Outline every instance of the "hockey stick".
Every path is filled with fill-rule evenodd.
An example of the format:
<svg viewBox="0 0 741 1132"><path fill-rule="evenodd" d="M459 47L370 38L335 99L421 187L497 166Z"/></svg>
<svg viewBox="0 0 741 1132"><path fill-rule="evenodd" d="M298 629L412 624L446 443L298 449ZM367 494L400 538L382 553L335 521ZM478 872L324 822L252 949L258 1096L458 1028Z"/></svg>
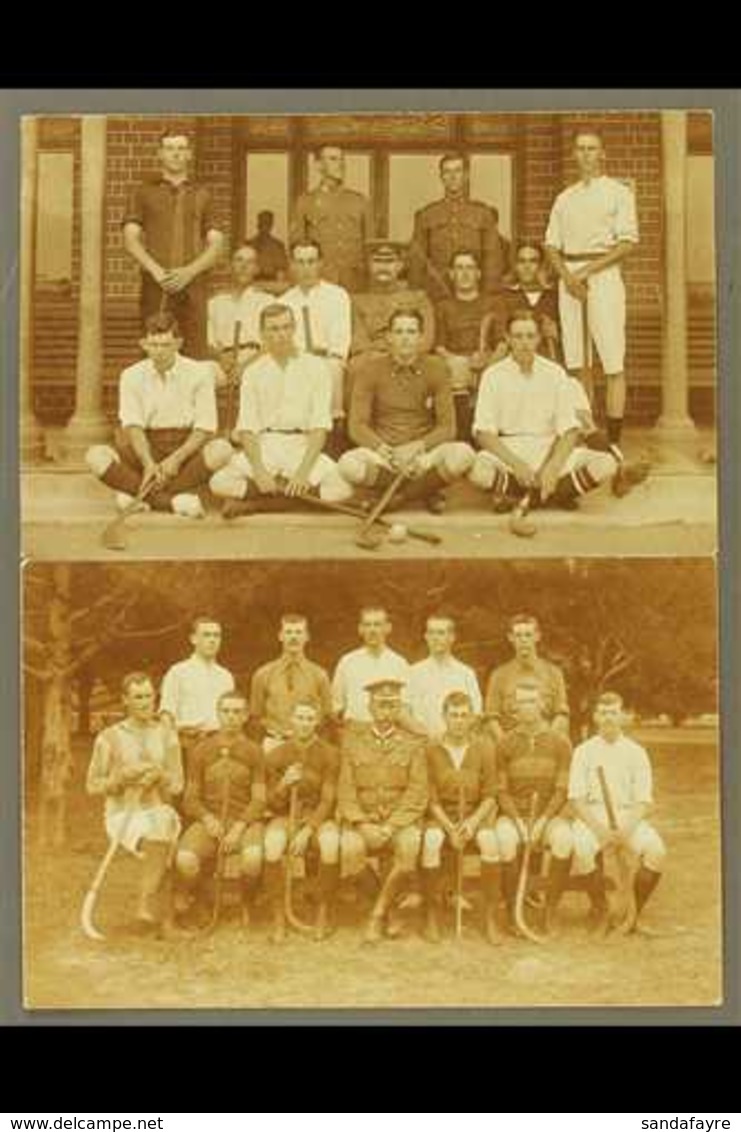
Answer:
<svg viewBox="0 0 741 1132"><path fill-rule="evenodd" d="M514 914L515 924L520 934L534 943L544 943L543 938L532 930L526 922L524 910L532 851L532 835L537 809L538 797L537 792L532 792L526 829L527 836L523 850L522 860L516 892Z"/></svg>
<svg viewBox="0 0 741 1132"><path fill-rule="evenodd" d="M614 862L617 879L615 896L616 910L612 920L612 926L622 932L629 932L635 924L636 912L633 890L633 872L628 850L622 845L611 847L610 854ZM619 832L618 822L604 767L600 765L596 769L610 830L613 834Z"/></svg>
<svg viewBox="0 0 741 1132"><path fill-rule="evenodd" d="M141 510L146 499L155 486L155 481L150 479L145 486L140 486L137 493L120 513L111 521L107 525L101 533L101 542L106 549L120 551L127 550L128 541L125 531L126 522L129 517Z"/></svg>
<svg viewBox="0 0 741 1132"><path fill-rule="evenodd" d="M105 935L95 926L93 915L101 886L119 847L121 846L127 834L132 818L137 806L138 797L134 796L128 803L115 836L111 838L105 854L86 893L81 907L80 922L84 934L92 940L101 941L105 939Z"/></svg>
<svg viewBox="0 0 741 1132"><path fill-rule="evenodd" d="M301 502L330 511L355 517L359 519L365 519L368 515L363 509L347 504L326 500L314 495L305 495L300 497ZM426 542L432 545L439 545L442 541L442 537L436 533L413 527L407 527L407 535L411 538ZM375 525L389 530L394 523L380 515L375 518Z"/></svg>
<svg viewBox="0 0 741 1132"><path fill-rule="evenodd" d="M314 927L301 920L295 912L293 905L293 862L291 858L291 844L296 832L296 824L298 801L298 783L291 787L289 799L289 809L287 825L287 839L285 856L284 910L287 922L294 930L302 934L314 935Z"/></svg>
<svg viewBox="0 0 741 1132"><path fill-rule="evenodd" d="M402 468L396 474L391 482L362 523L355 540L356 545L364 549L373 550L379 547L381 540L380 532L371 531L373 526L389 505L393 497L399 489L406 478L406 471Z"/></svg>

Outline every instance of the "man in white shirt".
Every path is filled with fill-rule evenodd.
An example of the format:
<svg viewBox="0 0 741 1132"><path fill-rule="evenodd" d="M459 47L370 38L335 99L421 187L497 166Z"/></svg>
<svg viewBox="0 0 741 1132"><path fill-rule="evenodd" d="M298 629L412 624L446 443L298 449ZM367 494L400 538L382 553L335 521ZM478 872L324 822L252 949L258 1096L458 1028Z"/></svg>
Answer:
<svg viewBox="0 0 741 1132"><path fill-rule="evenodd" d="M261 313L261 331L266 353L246 369L242 382L236 436L241 449L210 481L213 494L227 500L222 514L228 518L252 513L257 509L284 509L286 504L315 490L321 498L337 502L350 498L353 489L340 475L335 462L322 452L331 424L331 390L330 379L321 359L299 352L295 343L295 318L293 310L283 303L273 303Z"/></svg>
<svg viewBox="0 0 741 1132"><path fill-rule="evenodd" d="M584 362L582 320L586 310L590 336L594 341L606 378L607 433L610 443L619 443L625 409L626 391L624 371L626 302L620 263L638 245L639 237L634 194L626 184L603 174L605 154L600 136L590 131L578 132L574 141L574 152L581 179L559 194L553 206L545 236L547 255L559 277L559 303L565 364L572 374L578 374Z"/></svg>
<svg viewBox="0 0 741 1132"><path fill-rule="evenodd" d="M235 689L234 675L216 661L222 642L222 628L219 622L209 617L202 616L194 619L190 639L193 649L191 656L171 666L164 676L160 694L160 716L177 731L186 764L189 753L203 737L216 732L220 726L217 705L221 694Z"/></svg>
<svg viewBox="0 0 741 1132"><path fill-rule="evenodd" d="M236 250L231 261L232 274L231 289L212 296L208 304L208 344L224 371L230 376L238 380L246 367L261 351L260 316L263 309L276 300L272 295L253 285L258 271L258 253L252 246L244 245ZM237 322L240 326L238 358L234 359L234 333Z"/></svg>
<svg viewBox="0 0 741 1132"><path fill-rule="evenodd" d="M93 474L117 492L117 504L122 509L128 507L138 494L147 493L143 508L172 512L187 517L201 517L204 509L198 492L205 488L212 473L227 463L233 451L226 440L214 436L217 430L214 363L187 358L178 353L182 344L177 323L172 315L166 313L149 317L140 345L148 357L122 371L119 389L119 425L112 445L94 445L86 452L86 462Z"/></svg>
<svg viewBox="0 0 741 1132"><path fill-rule="evenodd" d="M407 699L406 691L409 678L409 663L386 644L392 630L392 624L386 610L380 607L367 607L361 610L358 629L363 645L341 657L335 669L332 684L333 709L343 723L368 722L372 719L367 688L371 683L388 679L399 683L402 698Z"/></svg>
<svg viewBox="0 0 741 1132"><path fill-rule="evenodd" d="M455 623L450 616L432 616L427 619L425 638L429 651L429 657L410 666L408 693L410 709L413 716L423 727L426 735L431 739L439 739L445 731L446 725L443 709L444 700L452 692L465 693L469 698L474 717L480 717L482 712L482 698L477 678L473 669L459 661L452 653L456 635Z"/></svg>
<svg viewBox="0 0 741 1132"><path fill-rule="evenodd" d="M660 880L666 854L664 843L652 824L647 820L653 806L652 770L649 758L644 748L623 733L623 700L616 692L606 692L599 696L594 715L597 733L575 749L570 771L568 796L576 816L573 825L575 872L585 875L592 906L591 918L593 927L603 927L607 910L603 875L596 863L597 854L610 847L629 851L639 859L634 879L635 915L623 930L636 931L640 914ZM611 829L598 772L602 768L615 814L618 830Z"/></svg>
<svg viewBox="0 0 741 1132"><path fill-rule="evenodd" d="M292 244L290 251L290 270L294 284L280 299L294 311L296 344L300 350L321 358L331 378L332 390L332 417L336 432L332 451L341 443L342 422L344 415L344 376L352 338L352 311L350 295L345 288L322 278L322 251L320 245L308 238Z"/></svg>
<svg viewBox="0 0 741 1132"><path fill-rule="evenodd" d="M495 510L509 509L524 495L530 493L532 502L542 505L549 501L562 508L574 509L579 498L615 474L618 463L611 451L594 451L580 445L582 426L577 415L572 380L561 366L537 354L540 338L537 317L529 312L514 312L508 319L506 328L511 354L487 369L482 376L474 418L474 433L480 448L470 473L471 482L493 494Z"/></svg>

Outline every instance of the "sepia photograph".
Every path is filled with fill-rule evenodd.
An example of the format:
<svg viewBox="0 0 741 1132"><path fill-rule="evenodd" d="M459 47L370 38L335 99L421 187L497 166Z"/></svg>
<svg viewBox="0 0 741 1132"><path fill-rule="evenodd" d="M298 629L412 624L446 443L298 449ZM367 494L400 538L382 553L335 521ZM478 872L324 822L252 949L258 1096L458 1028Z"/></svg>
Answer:
<svg viewBox="0 0 741 1132"><path fill-rule="evenodd" d="M716 280L712 112L648 109L640 111L269 115L30 115L22 119L22 203L20 363L23 550L35 559L365 557L404 558L712 554L716 548Z"/></svg>
<svg viewBox="0 0 741 1132"><path fill-rule="evenodd" d="M23 980L26 1009L711 1006L722 1002L720 809L715 567L712 559L558 559L397 563L393 571L377 561L41 562L24 569Z"/></svg>

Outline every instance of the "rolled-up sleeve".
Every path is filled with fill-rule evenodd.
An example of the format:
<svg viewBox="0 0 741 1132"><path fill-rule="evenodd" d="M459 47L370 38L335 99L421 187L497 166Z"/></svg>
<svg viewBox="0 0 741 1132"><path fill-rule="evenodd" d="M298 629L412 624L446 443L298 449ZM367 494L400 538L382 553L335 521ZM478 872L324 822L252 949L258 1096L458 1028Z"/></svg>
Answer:
<svg viewBox="0 0 741 1132"><path fill-rule="evenodd" d="M215 370L212 362L207 361L200 364L201 372L194 391L194 412L193 427L198 430L206 432L216 432L218 425L215 386Z"/></svg>
<svg viewBox="0 0 741 1132"><path fill-rule="evenodd" d="M486 432L498 434L500 429L500 421L499 417L496 376L493 367L489 367L482 376L476 403L473 427L474 432Z"/></svg>
<svg viewBox="0 0 741 1132"><path fill-rule="evenodd" d="M119 388L119 421L124 428L131 427L146 428L147 424L144 401L141 385L141 375L127 369L121 376Z"/></svg>
<svg viewBox="0 0 741 1132"><path fill-rule="evenodd" d="M258 433L263 431L263 422L255 382L248 369L243 377L240 389L240 398L238 419L236 428L238 432L247 432Z"/></svg>
<svg viewBox="0 0 741 1132"><path fill-rule="evenodd" d="M635 194L627 185L620 185L617 197L617 205L615 219L615 236L618 242L628 242L637 244L639 240L639 235Z"/></svg>
<svg viewBox="0 0 741 1132"><path fill-rule="evenodd" d="M172 796L180 795L183 791L184 785L184 780L181 750L176 731L172 728L166 726L165 745L165 763L164 767L165 777L165 788L168 794Z"/></svg>
<svg viewBox="0 0 741 1132"><path fill-rule="evenodd" d="M317 359L317 366L311 375L312 385L312 392L308 407L307 419L305 423L306 430L324 430L329 431L332 427L332 416L331 412L332 396L332 383L329 368L321 359Z"/></svg>
<svg viewBox="0 0 741 1132"><path fill-rule="evenodd" d="M327 347L328 352L345 360L349 355L352 336L352 306L349 294L345 289L338 287L337 292L332 295L330 316L328 324Z"/></svg>
<svg viewBox="0 0 741 1132"><path fill-rule="evenodd" d="M544 241L545 245L560 251L564 249L563 234L561 220L561 210L560 201L557 199L551 211L546 231Z"/></svg>
<svg viewBox="0 0 741 1132"><path fill-rule="evenodd" d="M86 779L86 792L91 795L101 795L108 792L108 782L113 770L112 763L112 748L104 732L102 732L96 737Z"/></svg>
<svg viewBox="0 0 741 1132"><path fill-rule="evenodd" d="M589 792L586 751L578 747L574 752L571 760L568 783L568 799L576 801L581 801L587 799Z"/></svg>
<svg viewBox="0 0 741 1132"><path fill-rule="evenodd" d="M653 803L653 793L652 772L649 759L644 749L636 749L634 757L635 761L631 776L633 794L632 802L649 805Z"/></svg>
<svg viewBox="0 0 741 1132"><path fill-rule="evenodd" d="M163 679L160 696L160 713L167 713L171 718L177 722L178 716L178 708L180 692L180 682L177 669L174 667L167 671Z"/></svg>

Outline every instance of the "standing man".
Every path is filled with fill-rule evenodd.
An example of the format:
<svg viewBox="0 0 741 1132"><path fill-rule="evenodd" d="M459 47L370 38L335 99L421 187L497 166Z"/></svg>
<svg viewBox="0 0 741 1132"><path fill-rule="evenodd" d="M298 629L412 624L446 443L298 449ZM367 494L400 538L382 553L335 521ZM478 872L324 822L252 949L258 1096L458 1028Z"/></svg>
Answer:
<svg viewBox="0 0 741 1132"><path fill-rule="evenodd" d="M223 877L242 878L244 883L243 924L249 917L249 895L259 879L262 867L263 819L266 801L264 766L260 749L245 737L244 728L247 718L246 698L238 692L228 691L220 695L217 702L219 730L200 740L192 750L183 803L184 815L191 821L179 842L176 859L177 871L182 884L192 893L202 876L205 866L214 864Z"/></svg>
<svg viewBox="0 0 741 1132"><path fill-rule="evenodd" d="M391 869L383 882L366 926L365 943L376 943L382 938L385 930L392 934L394 927L386 922L394 904L416 873L421 843L421 823L428 802L426 757L423 739L406 730L401 721L402 712L401 681L386 678L369 682L365 689L368 696L370 721L343 732L341 765L338 788L338 814L342 822L341 853L344 876L358 876L365 868L367 856L390 851L392 855Z"/></svg>
<svg viewBox="0 0 741 1132"><path fill-rule="evenodd" d="M326 279L339 284L351 291L361 290L364 282L364 242L374 235L370 202L361 194L344 186L345 162L341 148L331 145L321 145L315 155L318 167L320 182L317 188L300 196L295 205L290 225L290 243L307 241L317 242L324 251L324 267Z"/></svg>
<svg viewBox="0 0 741 1132"><path fill-rule="evenodd" d="M447 722L442 707L451 693L459 693L467 696L474 720L480 719L482 712L482 699L477 677L473 669L459 661L452 652L456 637L455 623L452 617L434 615L427 618L425 638L429 653L427 658L412 665L409 672L408 692L410 709L413 716L422 726L427 736L432 740L439 740L445 731Z"/></svg>
<svg viewBox="0 0 741 1132"><path fill-rule="evenodd" d="M547 932L569 876L573 843L571 827L563 815L567 794L571 746L568 738L554 730L544 719L540 688L537 683L523 682L517 685L514 692L515 725L497 744L498 789L497 798L501 815L496 822L496 832L502 863L502 882L511 922L514 929L514 909L517 885L517 856L519 849L529 842L535 848L548 848L551 854L542 927ZM535 819L531 827L527 826L530 815Z"/></svg>
<svg viewBox="0 0 741 1132"><path fill-rule="evenodd" d="M523 682L539 687L540 705L542 719L557 733L568 737L570 714L564 675L559 667L537 655L541 636L539 622L531 614L518 614L510 619L508 638L514 653L513 659L493 670L488 680L485 701L485 714L491 733L497 742L517 724L516 689Z"/></svg>
<svg viewBox="0 0 741 1132"><path fill-rule="evenodd" d="M257 282L271 285L282 284L287 277L288 267L288 259L285 246L282 241L273 236L274 214L271 210L261 210L257 216L257 234L246 242L256 251L258 259L258 270L255 278ZM274 290L272 286L266 289Z"/></svg>
<svg viewBox="0 0 741 1132"><path fill-rule="evenodd" d="M335 463L323 450L331 425L331 381L322 359L298 351L294 340L296 325L293 309L284 304L275 302L261 312L261 330L265 353L246 370L241 388L239 414L235 432L240 451L209 481L213 494L228 501L223 510L224 517L229 518L253 513L265 501L268 508L277 506L281 509L293 499L317 489L321 498L337 502L349 498L353 491L341 476Z"/></svg>
<svg viewBox="0 0 741 1132"><path fill-rule="evenodd" d="M383 607L367 606L360 611L358 632L363 642L362 646L342 656L337 664L332 681L332 696L335 715L344 723L370 722L371 716L366 687L370 683L385 679L396 681L400 689L406 690L409 677L409 665L405 658L388 646L387 642L392 630L392 624L387 611Z"/></svg>
<svg viewBox="0 0 741 1132"><path fill-rule="evenodd" d="M470 441L472 421L472 403L482 370L506 354L506 321L504 303L499 295L483 294L481 290L481 267L477 253L463 248L453 253L448 271L453 296L441 299L436 308L436 353L446 361L454 394L458 439Z"/></svg>
<svg viewBox="0 0 741 1132"><path fill-rule="evenodd" d="M147 357L123 370L119 386L119 425L112 445L94 445L86 452L86 462L92 474L117 492L117 506L123 510L130 507L136 495L147 494L141 508L170 512L189 518L200 518L205 514L200 496L213 472L227 464L233 451L227 440L215 437L218 425L213 361L197 361L183 356L179 327L171 313L150 316L140 345Z"/></svg>
<svg viewBox="0 0 741 1132"><path fill-rule="evenodd" d="M258 267L257 253L250 245L244 245L235 251L231 261L231 288L212 297L208 304L208 346L219 362L223 370L234 380L239 381L245 368L261 351L260 332L260 316L264 308L274 301L271 295L255 286ZM234 359L234 332L237 323L241 324L238 357Z"/></svg>
<svg viewBox="0 0 741 1132"><path fill-rule="evenodd" d="M443 359L423 354L424 319L417 310L399 310L392 314L389 327L389 354L368 359L357 371L350 408L349 433L357 447L344 454L339 461L340 472L351 485L367 487L381 494L400 471L404 471L406 481L396 497L400 501L422 500L429 510L440 513L445 507L445 489L455 480L468 473L475 459L470 445L455 441L455 416L450 381Z"/></svg>
<svg viewBox="0 0 741 1132"><path fill-rule="evenodd" d="M158 720L155 714L155 690L150 677L144 672L133 672L124 677L122 688L125 718L97 734L86 778L87 794L105 797L105 827L109 839L119 839L123 848L141 857L140 887L136 918L143 927L158 927L166 933L172 925L171 877L172 858L180 831L180 822L171 800L183 790L183 776L179 744L173 730Z"/></svg>
<svg viewBox="0 0 741 1132"><path fill-rule="evenodd" d="M581 131L574 138L574 152L580 175L579 180L559 194L553 206L545 237L547 254L560 279L559 298L564 355L567 368L574 375L578 375L583 364L583 318L587 318L588 332L596 347L606 378L607 435L610 443L619 444L626 402L626 387L624 371L626 300L620 264L637 246L639 238L634 194L625 184L604 174L605 153L600 136L590 131ZM587 389L588 396L592 399L594 390Z"/></svg>
<svg viewBox="0 0 741 1132"><path fill-rule="evenodd" d="M339 879L340 833L334 818L337 797L338 751L319 737L317 731L321 716L320 705L310 698L296 701L291 714L290 738L270 750L266 757L269 805L271 816L265 835L266 886L272 909L273 925L271 939L281 943L285 937L285 891L286 869L291 867L290 859L319 855L318 878L319 901L315 925L315 937L321 941L331 933L334 899ZM295 827L290 829L291 818L295 819Z"/></svg>
<svg viewBox="0 0 741 1132"><path fill-rule="evenodd" d="M597 733L578 746L574 752L569 781L569 799L576 815L573 830L576 871L585 875L592 907L590 917L592 928L604 927L608 916L602 863L597 868L596 855L609 848L635 855L638 865L634 878L635 915L621 927L624 931L650 933L638 924L638 918L661 879L666 853L662 839L648 819L653 807L652 771L649 757L644 748L623 733L624 713L622 697L612 691L599 696L594 715ZM619 829L611 830L598 773L599 767L603 770Z"/></svg>
<svg viewBox="0 0 741 1132"><path fill-rule="evenodd" d="M142 324L150 316L166 309L172 312L182 327L186 354L199 359L207 357L206 322L206 274L220 258L224 247L224 236L212 220L210 191L190 180L189 169L193 156L189 139L182 132L167 132L161 136L159 150L160 171L156 176L135 188L127 204L122 223L124 248L142 270L141 301Z"/></svg>
<svg viewBox="0 0 741 1132"><path fill-rule="evenodd" d="M451 873L451 855L463 853L473 842L481 855L481 888L484 899L485 935L489 943L497 945L500 941L497 919L500 890L499 852L495 828L497 779L495 750L487 736L474 735L476 717L471 699L464 691L453 691L446 696L443 704L444 732L427 750L430 802L424 836L421 861L426 903L426 936L432 943L440 940L440 914L445 876Z"/></svg>
<svg viewBox="0 0 741 1132"><path fill-rule="evenodd" d="M530 311L515 311L508 320L508 339L511 355L491 366L484 372L479 389L474 419L474 433L480 448L469 476L476 486L491 491L494 511L511 510L526 493L535 505L551 504L566 510L576 510L579 498L615 476L619 463L611 451L594 450L584 445L583 422L580 418L571 378L559 365L538 354L540 335L536 316Z"/></svg>
<svg viewBox="0 0 741 1132"><path fill-rule="evenodd" d="M325 670L306 657L306 648L310 638L307 617L299 613L289 613L282 616L278 636L281 646L281 655L256 670L251 680L250 712L253 722L261 728L263 749L267 752L291 738L294 708L298 702L309 700L316 703L318 713L317 726L321 726L332 717L332 698L329 678Z"/></svg>
<svg viewBox="0 0 741 1132"><path fill-rule="evenodd" d="M190 771L190 752L203 738L219 731L220 723L217 704L222 693L235 691L235 682L231 673L216 661L222 642L222 628L219 622L207 616L200 616L193 621L190 639L193 651L190 657L171 666L164 676L160 696L160 716L177 732L184 755L186 774Z"/></svg>
<svg viewBox="0 0 741 1132"><path fill-rule="evenodd" d="M314 242L305 240L291 245L291 274L295 285L281 296L281 301L293 311L295 319L297 349L322 359L331 380L333 425L339 428L344 417L344 375L351 342L352 326L350 297L345 288L322 278L323 263L321 246Z"/></svg>
<svg viewBox="0 0 741 1132"><path fill-rule="evenodd" d="M493 211L488 204L469 199L469 172L466 155L451 152L440 159L439 167L445 196L415 212L411 255L410 278L412 285L423 288L436 300L450 296L450 289L446 276L453 254L467 248L475 253L482 270L482 290L491 292L499 286L505 270L504 251Z"/></svg>

